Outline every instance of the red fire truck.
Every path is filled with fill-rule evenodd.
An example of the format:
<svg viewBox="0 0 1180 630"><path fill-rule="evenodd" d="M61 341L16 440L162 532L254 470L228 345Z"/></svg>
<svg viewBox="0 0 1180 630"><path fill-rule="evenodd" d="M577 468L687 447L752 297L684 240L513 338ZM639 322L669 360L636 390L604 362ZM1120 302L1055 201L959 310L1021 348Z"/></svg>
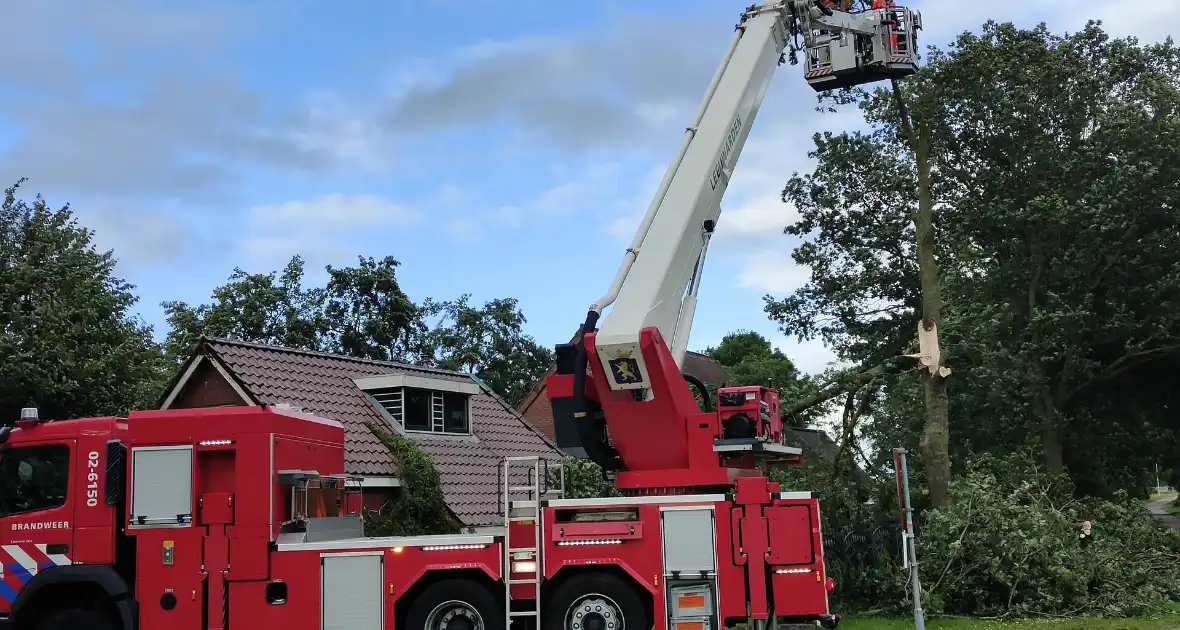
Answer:
<svg viewBox="0 0 1180 630"><path fill-rule="evenodd" d="M816 501L805 493L781 493L757 476L740 480L733 497L723 493L596 499L550 499L543 487L545 468L539 459L509 460L506 493L539 496L543 500L508 500L506 528L500 533L366 539L351 480L343 475L344 428L339 423L286 409L235 407L133 412L129 417L42 422L30 410L8 437L0 462L3 477L0 606L12 628L36 630L195 630L236 628L467 630L505 628L510 619L537 628L695 627L653 622L671 615L693 619L746 619L748 599L774 594L775 613L813 619L827 613ZM749 574L767 577L748 583Z"/></svg>
<svg viewBox="0 0 1180 630"><path fill-rule="evenodd" d="M707 246L720 212L720 201L776 64L793 37L802 35L809 55L807 79L819 90L913 73L916 17L902 7L851 14L835 11L823 0L783 0L749 7L608 294L592 304L576 343L558 346L558 369L547 382L561 447L580 449L612 476L623 497L568 499L550 481L548 459L508 457L501 472L504 525L492 531L444 536L365 538L355 480L344 474L345 435L341 423L288 409L249 407L132 412L129 416L43 422L31 407L13 427L0 427L0 626L15 630L520 630L710 630L748 622L760 629L787 622L838 623L828 608L818 501L809 493L784 491L762 474L766 465L797 463L801 452L784 444L777 392L763 387L722 388L716 394L680 372Z"/></svg>

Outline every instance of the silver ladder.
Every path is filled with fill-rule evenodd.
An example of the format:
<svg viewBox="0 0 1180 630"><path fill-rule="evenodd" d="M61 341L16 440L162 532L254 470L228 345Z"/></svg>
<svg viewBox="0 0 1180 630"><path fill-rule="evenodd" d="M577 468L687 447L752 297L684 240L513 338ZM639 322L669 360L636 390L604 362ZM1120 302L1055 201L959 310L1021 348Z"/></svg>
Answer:
<svg viewBox="0 0 1180 630"><path fill-rule="evenodd" d="M502 565L506 588L504 606L506 614L506 627L510 630L514 619L532 617L535 621L534 629L541 630L541 586L544 574L544 564L541 555L541 549L544 533L542 510L543 502L556 492L557 498L564 496L565 484L564 470L560 463L552 464L545 458L538 456L517 456L504 458L501 477L505 529ZM512 610L511 585L529 584L534 586L535 598L532 610ZM534 529L533 544L529 546L519 546L513 542L511 533L513 523L531 522ZM534 562L535 570L533 576L526 578L515 578L512 570L513 560L530 560ZM560 477L559 487L554 491L548 491L548 473L552 467L557 467ZM523 485L515 483L514 475L518 476L527 476L527 483Z"/></svg>

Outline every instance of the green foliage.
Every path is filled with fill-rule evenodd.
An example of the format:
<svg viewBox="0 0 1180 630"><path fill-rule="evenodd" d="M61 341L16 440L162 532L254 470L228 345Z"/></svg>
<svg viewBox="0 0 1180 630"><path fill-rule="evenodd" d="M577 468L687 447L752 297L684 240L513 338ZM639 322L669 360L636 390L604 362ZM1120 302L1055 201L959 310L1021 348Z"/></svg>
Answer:
<svg viewBox="0 0 1180 630"><path fill-rule="evenodd" d="M1019 620L998 619L942 618L928 619L926 625L927 630L1173 630L1180 626L1180 609L1170 609L1159 613L1129 619L1125 618L1119 619L1092 617L1023 619ZM867 616L855 616L847 618L839 626L841 630L911 630L915 627L912 617L899 616L890 618Z"/></svg>
<svg viewBox="0 0 1180 630"><path fill-rule="evenodd" d="M370 359L411 361L417 358L412 340L420 322L420 311L398 285L395 272L400 263L390 256L378 261L372 258L358 257L358 266L345 268L325 267L330 279L324 287L303 287L305 269L302 257L294 255L282 272L250 273L235 267L227 283L214 289L211 303L194 306L176 300L163 303L170 327L166 342L169 354L178 361L186 359L202 336L229 338L302 349L323 351Z"/></svg>
<svg viewBox="0 0 1180 630"><path fill-rule="evenodd" d="M149 327L131 315L130 308L135 304L134 287L114 275L116 260L112 252L99 252L93 245L92 232L79 225L68 206L53 210L39 195L30 205L16 196L20 183L5 190L0 212L0 367L0 424L14 421L24 405L35 404L45 418L64 418L126 413L133 408L151 406L170 373Z"/></svg>
<svg viewBox="0 0 1180 630"><path fill-rule="evenodd" d="M904 580L898 560L899 540L898 514L891 478L887 482L849 474L833 479L830 466L818 458L809 458L801 465L772 473L772 480L779 482L785 491L805 490L814 491L820 500L826 572L837 584L831 598L833 611L847 612L885 608L890 610L897 597L899 580Z"/></svg>
<svg viewBox="0 0 1180 630"><path fill-rule="evenodd" d="M321 326L327 338L325 342L332 352L369 359L414 361L418 352L413 341L415 334L421 331L421 311L401 289L396 278L396 269L401 264L390 255L378 261L370 257L358 257L358 266L337 268L330 265L326 267L329 279L325 288L313 291L323 299L313 321Z"/></svg>
<svg viewBox="0 0 1180 630"><path fill-rule="evenodd" d="M163 303L171 329L166 341L169 355L179 362L188 357L201 336L222 337L371 359L403 362L468 372L478 377L511 404L519 403L552 362L552 352L522 331L526 320L513 298L493 299L481 307L471 306L468 295L452 301L427 300L416 305L399 286L395 273L401 263L389 256L379 260L360 256L356 267L326 267L329 278L324 287L303 287L304 261L295 255L282 272L258 274L235 269L226 284L214 289L211 303L193 306L177 301Z"/></svg>
<svg viewBox="0 0 1180 630"><path fill-rule="evenodd" d="M955 505L946 510L928 512L919 536L919 553L929 611L979 616L1076 615L1125 616L1145 614L1180 599L1180 533L1163 528L1147 516L1142 504L1119 492L1113 501L1073 499L1073 488L1029 465L1028 459L983 457L972 460L969 472L954 484ZM1083 520L1092 522L1093 536L1088 542L1079 537Z"/></svg>
<svg viewBox="0 0 1180 630"><path fill-rule="evenodd" d="M553 352L523 332L523 327L527 320L518 308L518 301L513 298L494 299L479 307L471 306L469 295L463 295L458 300L439 302L427 299L421 308L425 318L437 318L424 335L422 346L430 355L431 362L441 368L467 372L475 375L514 406L523 400L554 360Z"/></svg>
<svg viewBox="0 0 1180 630"><path fill-rule="evenodd" d="M1142 503L1120 492L1114 500L1074 499L1074 489L1064 478L1051 476L1035 465L1032 451L1004 457L977 456L964 463L965 472L952 484L954 503L945 510L924 509L928 498L920 481L911 478L911 492L917 515L918 551L924 589L923 604L928 614L998 617L1058 616L1139 616L1161 610L1180 599L1180 533L1159 526L1149 517ZM906 614L910 606L908 575L900 564L900 517L892 472L864 485L830 482L830 471L817 461L773 475L787 489L818 489L822 512L826 567L837 586L831 598L834 611L870 611ZM1088 542L1079 538L1082 521L1091 521L1093 536Z"/></svg>
<svg viewBox="0 0 1180 630"><path fill-rule="evenodd" d="M589 460L570 456L564 456L561 461L564 471L565 494L566 498L595 498L620 496L613 484L603 479L601 467ZM550 469L548 475L548 487L556 489L561 487L560 470Z"/></svg>
<svg viewBox="0 0 1180 630"><path fill-rule="evenodd" d="M1005 452L1037 439L1047 465L1070 472L1079 494L1113 497L1120 489L1142 495L1150 485L1154 463L1180 458L1180 404L1167 379L1180 364L1180 238L1175 206L1180 193L1180 49L1171 42L1149 46L1109 37L1096 23L1068 36L988 22L978 34L963 34L946 50L931 51L922 70L902 85L915 125L929 132L944 303L940 342L951 367L951 451L959 467L970 453ZM833 108L858 107L869 130L815 135L815 171L790 178L782 195L800 214L786 232L808 240L793 251L794 260L809 270L809 281L785 300L767 300L767 312L787 334L826 340L842 359L863 369L915 352L919 289L911 215L916 207L914 159L900 133L898 111L890 91L855 89L822 97ZM873 406L869 436L880 447L915 442L921 390L913 376L874 379L869 385L883 394Z"/></svg>
<svg viewBox="0 0 1180 630"><path fill-rule="evenodd" d="M459 533L460 525L447 506L441 487L439 474L430 456L408 437L393 434L382 428L371 426L372 431L393 456L398 478L401 483L400 493L389 507L378 512L366 512L365 517L365 534L372 537L387 536L403 536Z"/></svg>
<svg viewBox="0 0 1180 630"><path fill-rule="evenodd" d="M733 377L735 381L725 384L730 386L764 385L777 389L784 403L803 399L815 393L815 384L813 380L798 370L792 360L762 335L753 331L737 331L726 334L717 346L708 348L703 352L721 364ZM799 426L805 426L814 420L820 408L816 407L794 416L790 419Z"/></svg>

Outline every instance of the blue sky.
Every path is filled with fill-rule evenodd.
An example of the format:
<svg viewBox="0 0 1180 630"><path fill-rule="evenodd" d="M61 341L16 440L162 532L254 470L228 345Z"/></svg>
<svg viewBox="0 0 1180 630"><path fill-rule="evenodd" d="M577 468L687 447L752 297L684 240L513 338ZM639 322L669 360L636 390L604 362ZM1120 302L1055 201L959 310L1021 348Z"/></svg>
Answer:
<svg viewBox="0 0 1180 630"><path fill-rule="evenodd" d="M609 0L569 3L495 0L316 3L300 0L181 1L117 0L46 0L6 5L0 38L0 177L6 184L27 175L26 194L43 193L53 205L69 201L102 246L116 250L120 273L138 286L140 314L164 333L161 300L205 301L236 265L251 271L277 270L295 252L306 257L315 283L324 264L349 265L361 254L401 260L400 284L414 298L519 297L531 334L548 345L568 339L591 301L605 289L746 2L707 0ZM702 349L733 329L759 329L813 372L831 358L822 345L784 340L762 313L762 295L784 295L807 278L789 261L794 242L780 232L793 215L777 196L792 171L807 169L811 133L854 125L856 119L817 114L799 67L783 66L774 80L723 206L691 345ZM1076 29L1089 17L1104 18L1112 31L1154 40L1180 24L1180 3L1140 4L1133 14L1096 0L914 1L925 17L924 43L941 43L991 17L1029 25L1044 19L1055 29Z"/></svg>

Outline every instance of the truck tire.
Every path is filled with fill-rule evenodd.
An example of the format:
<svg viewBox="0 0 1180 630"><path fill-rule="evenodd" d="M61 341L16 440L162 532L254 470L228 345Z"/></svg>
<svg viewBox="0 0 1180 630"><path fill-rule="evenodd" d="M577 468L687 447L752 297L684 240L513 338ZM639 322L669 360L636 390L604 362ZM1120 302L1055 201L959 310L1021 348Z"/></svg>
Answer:
<svg viewBox="0 0 1180 630"><path fill-rule="evenodd" d="M404 630L505 630L505 615L495 596L481 583L468 579L454 578L440 581L428 587L416 597L407 614Z"/></svg>
<svg viewBox="0 0 1180 630"><path fill-rule="evenodd" d="M543 629L548 630L646 630L652 626L642 601L635 589L628 583L612 575L601 573L586 573L573 577L561 584L545 603Z"/></svg>
<svg viewBox="0 0 1180 630"><path fill-rule="evenodd" d="M71 609L53 613L35 625L35 630L119 630L119 626L108 616L98 611L79 609Z"/></svg>

